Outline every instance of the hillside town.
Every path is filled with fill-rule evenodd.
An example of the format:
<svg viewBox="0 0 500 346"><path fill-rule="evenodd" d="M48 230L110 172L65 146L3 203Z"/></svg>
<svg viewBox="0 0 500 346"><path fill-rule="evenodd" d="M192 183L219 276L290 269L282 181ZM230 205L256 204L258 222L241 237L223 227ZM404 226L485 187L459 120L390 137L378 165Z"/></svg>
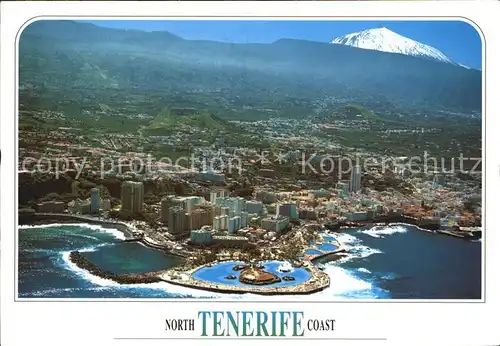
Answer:
<svg viewBox="0 0 500 346"><path fill-rule="evenodd" d="M354 166L344 168L341 156L313 155L305 156L299 149L283 152L284 147L292 145L290 136L282 148L264 154L257 149L216 146L196 146L184 165L155 161L143 152L124 152L115 148L115 142L126 143L125 137L135 146L140 145L141 139L132 135L102 141L102 147L84 146L85 136L77 137L70 143L64 128L56 133L48 133L46 149L41 153L32 147L20 149L19 181L20 185L20 211L30 211L43 214L65 214L124 221L132 225L143 240L151 245L181 252L191 248L269 248L271 253L277 242L292 236L294 230L300 234L327 228L358 227L379 222L407 222L429 230L450 230L481 225L481 188L474 176L465 181L459 174L447 174L436 171L415 174L397 158L391 157L388 166L366 169L364 159ZM22 132L24 143L40 142L40 133ZM307 143L332 150L317 139ZM190 131L171 137L186 141ZM301 239L302 249L293 250L300 252L308 247L309 242ZM320 173L326 162L333 167L326 173ZM305 138L298 136L292 140L299 144ZM219 250L218 256L228 256Z"/></svg>

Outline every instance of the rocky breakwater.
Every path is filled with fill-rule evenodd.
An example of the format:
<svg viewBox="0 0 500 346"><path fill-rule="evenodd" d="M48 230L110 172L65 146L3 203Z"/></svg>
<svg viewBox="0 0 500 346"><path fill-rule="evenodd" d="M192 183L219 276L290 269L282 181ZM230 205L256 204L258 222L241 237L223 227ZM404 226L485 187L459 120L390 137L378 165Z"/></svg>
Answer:
<svg viewBox="0 0 500 346"><path fill-rule="evenodd" d="M405 215L394 213L388 213L390 214L385 214L377 216L372 221L375 223L383 223L387 224L402 223L416 226L425 230L434 231L440 229L440 223L438 220L431 218L432 219L427 218L417 217L409 215Z"/></svg>
<svg viewBox="0 0 500 346"><path fill-rule="evenodd" d="M70 252L70 261L80 268L86 270L93 275L97 276L101 278L111 280L120 284L129 284L152 283L161 281L157 273L154 272L138 274L130 274L118 275L108 271L103 270L93 263L88 260L84 255L77 251Z"/></svg>

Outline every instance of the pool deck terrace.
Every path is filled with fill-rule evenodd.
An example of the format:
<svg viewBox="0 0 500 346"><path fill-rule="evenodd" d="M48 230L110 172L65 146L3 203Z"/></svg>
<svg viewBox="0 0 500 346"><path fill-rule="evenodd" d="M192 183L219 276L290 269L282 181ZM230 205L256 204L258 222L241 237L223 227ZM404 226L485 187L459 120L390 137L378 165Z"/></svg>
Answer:
<svg viewBox="0 0 500 346"><path fill-rule="evenodd" d="M188 272L180 273L180 276L176 275L177 271L173 269L168 270L158 275L161 280L172 284L190 288L197 289L219 293L232 293L236 294L249 293L261 295L303 295L315 293L326 289L330 284L329 276L321 270L310 263L306 269L310 272L311 276L308 280L303 283L291 286L275 287L257 286L247 287L227 285L195 279L192 275L195 271L206 266L198 267Z"/></svg>
<svg viewBox="0 0 500 346"><path fill-rule="evenodd" d="M342 245L335 237L334 235L328 234L324 234L322 237L322 241L318 241L308 247L304 249L304 258L306 258L310 261L329 258L329 256L333 256L339 253L347 252L346 250ZM335 250L325 250L321 249L321 245L330 245L335 246ZM307 253L308 249L316 252L315 254ZM328 241L324 238L333 238L333 241Z"/></svg>

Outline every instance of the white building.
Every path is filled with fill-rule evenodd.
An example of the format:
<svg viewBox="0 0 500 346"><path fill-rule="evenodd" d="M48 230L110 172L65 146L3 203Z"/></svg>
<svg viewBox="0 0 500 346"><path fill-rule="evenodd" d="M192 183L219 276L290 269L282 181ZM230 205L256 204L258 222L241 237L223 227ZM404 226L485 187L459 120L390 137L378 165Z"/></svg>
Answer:
<svg viewBox="0 0 500 346"><path fill-rule="evenodd" d="M194 230L190 231L190 239L193 244L198 245L210 245L212 242L212 231L209 229L202 229L198 230Z"/></svg>
<svg viewBox="0 0 500 346"><path fill-rule="evenodd" d="M220 230L227 230L228 228L228 223L229 217L226 215L224 215L220 217L221 222L220 225Z"/></svg>
<svg viewBox="0 0 500 346"><path fill-rule="evenodd" d="M138 212L142 211L144 199L144 186L142 182L127 181L122 184L121 191L121 210L131 212Z"/></svg>
<svg viewBox="0 0 500 346"><path fill-rule="evenodd" d="M90 200L82 200L78 199L76 200L70 201L68 204L68 211L71 213L86 214L90 213L91 208L91 204Z"/></svg>
<svg viewBox="0 0 500 346"><path fill-rule="evenodd" d="M210 192L210 201L212 204L216 204L217 196L217 192Z"/></svg>
<svg viewBox="0 0 500 346"><path fill-rule="evenodd" d="M221 230L223 228L221 227L222 221L222 217L216 216L218 217L214 217L213 222L213 229L217 231Z"/></svg>
<svg viewBox="0 0 500 346"><path fill-rule="evenodd" d="M277 194L273 192L269 191L260 191L256 193L256 199L261 201L267 204L272 203L276 203L277 199Z"/></svg>
<svg viewBox="0 0 500 346"><path fill-rule="evenodd" d="M241 228L244 228L248 226L249 213L247 212L242 212L240 218L241 216Z"/></svg>
<svg viewBox="0 0 500 346"><path fill-rule="evenodd" d="M351 170L351 191L355 193L359 192L361 189L361 169L359 165L355 165Z"/></svg>
<svg viewBox="0 0 500 346"><path fill-rule="evenodd" d="M109 211L111 208L111 203L110 199L105 199L101 201L101 209L104 211Z"/></svg>
<svg viewBox="0 0 500 346"><path fill-rule="evenodd" d="M286 228L289 224L290 219L288 217L284 217L280 216L281 217L269 217L262 220L261 225L262 228L268 231L272 231L278 233L279 233Z"/></svg>
<svg viewBox="0 0 500 346"><path fill-rule="evenodd" d="M93 213L98 213L100 209L100 190L97 188L92 188L91 191L91 208L90 212Z"/></svg>
<svg viewBox="0 0 500 346"><path fill-rule="evenodd" d="M298 219L298 215L297 208L296 204L290 203L285 203L277 205L276 210L276 216L283 216L287 217L292 220L296 220Z"/></svg>
<svg viewBox="0 0 500 346"><path fill-rule="evenodd" d="M263 208L263 203L259 201L251 200L253 201L246 201L246 211L250 214L259 214L262 212Z"/></svg>

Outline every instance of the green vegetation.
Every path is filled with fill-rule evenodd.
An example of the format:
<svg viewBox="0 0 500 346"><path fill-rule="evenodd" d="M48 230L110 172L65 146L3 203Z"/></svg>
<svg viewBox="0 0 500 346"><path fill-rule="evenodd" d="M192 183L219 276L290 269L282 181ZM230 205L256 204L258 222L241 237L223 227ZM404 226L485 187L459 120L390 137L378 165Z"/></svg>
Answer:
<svg viewBox="0 0 500 346"><path fill-rule="evenodd" d="M154 116L162 112L166 104L172 107L190 107L201 109L225 119L255 120L276 117L300 118L313 114L314 104L328 97L333 97L364 105L370 103L381 105L391 104L404 108L433 110L438 109L479 110L481 106L481 72L446 64L342 46L296 40L281 40L272 44L229 44L217 42L184 40L167 32L145 32L110 29L69 21L40 21L32 24L24 31L20 41L20 86L22 106L40 109L59 109L67 113L80 113L84 109L95 107L101 112L114 112L129 116L140 114Z"/></svg>
<svg viewBox="0 0 500 346"><path fill-rule="evenodd" d="M393 54L387 54L341 46L295 40L281 40L272 44L229 44L217 42L186 40L166 32L152 33L111 29L69 21L42 21L31 24L23 33L20 43L20 111L19 130L31 132L58 132L62 126L73 140L95 146L121 151L141 150L157 157L177 157L190 155L193 146L211 145L265 149L281 147L265 133L265 125L254 131L229 120L254 121L279 118L284 119L304 120L312 124L332 124L331 128L321 129L313 134L324 140L363 151L400 155L422 155L425 150L430 154L451 157L461 152L468 157L481 157L481 72L450 65ZM22 138L20 146L33 150L40 146L39 141ZM170 137L162 143L149 137L163 136ZM272 136L282 135L278 129ZM111 142L114 134L121 134Z"/></svg>
<svg viewBox="0 0 500 346"><path fill-rule="evenodd" d="M165 109L157 115L157 117L142 131L146 134L159 136L164 135L177 128L187 127L188 128L197 128L209 130L220 129L225 129L230 127L229 123L212 114L206 113L199 113L195 111L189 112L184 114L178 110L169 110Z"/></svg>
<svg viewBox="0 0 500 346"><path fill-rule="evenodd" d="M359 117L366 119L374 118L375 114L371 111L360 105L349 105L340 109L339 113L344 115L347 119L355 119Z"/></svg>

